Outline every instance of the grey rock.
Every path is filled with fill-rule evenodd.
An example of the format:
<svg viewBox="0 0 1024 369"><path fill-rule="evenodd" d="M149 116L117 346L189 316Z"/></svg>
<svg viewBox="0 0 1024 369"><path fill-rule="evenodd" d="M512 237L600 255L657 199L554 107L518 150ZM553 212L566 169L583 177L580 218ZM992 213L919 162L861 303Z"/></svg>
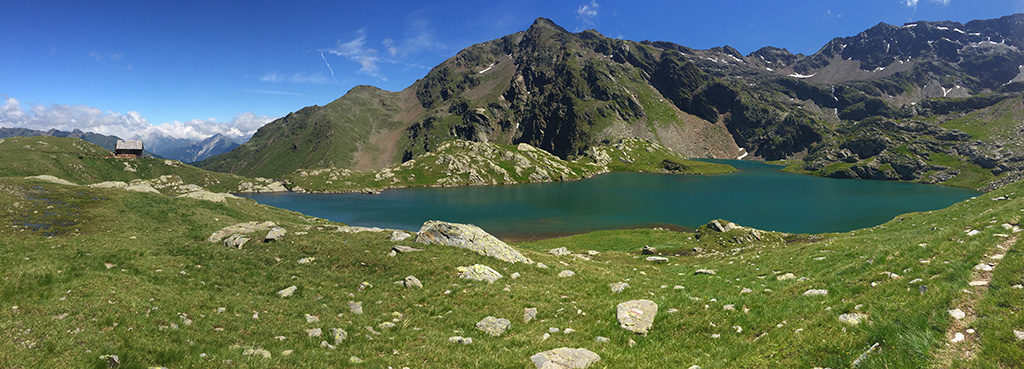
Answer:
<svg viewBox="0 0 1024 369"><path fill-rule="evenodd" d="M466 345L472 344L473 341L471 337L453 336L448 339L449 342L454 343Z"/></svg>
<svg viewBox="0 0 1024 369"><path fill-rule="evenodd" d="M652 255L657 253L657 249L648 245L645 245L641 250L641 254L644 255Z"/></svg>
<svg viewBox="0 0 1024 369"><path fill-rule="evenodd" d="M347 332L340 328L331 328L330 333L333 339L334 344L337 345L339 344L347 338Z"/></svg>
<svg viewBox="0 0 1024 369"><path fill-rule="evenodd" d="M548 253L557 256L561 256L570 255L573 253L564 247L560 247L558 248L552 249L548 251Z"/></svg>
<svg viewBox="0 0 1024 369"><path fill-rule="evenodd" d="M392 251L399 254L406 253L423 251L422 249L414 248L409 246L395 245L392 247Z"/></svg>
<svg viewBox="0 0 1024 369"><path fill-rule="evenodd" d="M653 324L656 315L658 310L658 305L650 300L643 299L641 300L633 300L621 303L617 305L617 319L621 327L632 332L642 334L646 334Z"/></svg>
<svg viewBox="0 0 1024 369"><path fill-rule="evenodd" d="M488 266L480 264L476 264L471 266L461 266L456 268L459 273L459 278L460 278L478 281L484 281L489 283L493 283L503 277L500 273Z"/></svg>
<svg viewBox="0 0 1024 369"><path fill-rule="evenodd" d="M266 350L262 349L247 349L243 351L243 356L258 356L267 359L271 358L272 356L270 352Z"/></svg>
<svg viewBox="0 0 1024 369"><path fill-rule="evenodd" d="M624 282L615 282L615 283L608 284L610 288L612 293L619 293L623 291L630 286L628 284Z"/></svg>
<svg viewBox="0 0 1024 369"><path fill-rule="evenodd" d="M595 342L602 343L606 343L610 342L610 339L606 337L600 336L596 336L595 338Z"/></svg>
<svg viewBox="0 0 1024 369"><path fill-rule="evenodd" d="M277 296L284 298L291 296L297 290L297 286L292 286L288 287L277 292Z"/></svg>
<svg viewBox="0 0 1024 369"><path fill-rule="evenodd" d="M408 233L403 231L392 231L392 234L390 238L391 241L398 242L402 241L411 237L412 236Z"/></svg>
<svg viewBox="0 0 1024 369"><path fill-rule="evenodd" d="M423 288L421 281L416 277L412 275L406 277L403 281L395 282L401 284L407 288Z"/></svg>
<svg viewBox="0 0 1024 369"><path fill-rule="evenodd" d="M268 232L264 239L264 242L271 242L278 241L285 236L287 232L285 228L281 227L272 227Z"/></svg>
<svg viewBox="0 0 1024 369"><path fill-rule="evenodd" d="M348 304L349 310L350 308L351 313L356 314L363 314L362 303L362 302L349 301Z"/></svg>
<svg viewBox="0 0 1024 369"><path fill-rule="evenodd" d="M583 348L574 348L562 347L551 350L538 353L530 357L530 359L538 369L575 369L586 368L595 363L601 360L600 356L593 352Z"/></svg>
<svg viewBox="0 0 1024 369"><path fill-rule="evenodd" d="M777 276L776 279L780 281L797 279L796 278L796 276L792 273L785 273L785 274Z"/></svg>
<svg viewBox="0 0 1024 369"><path fill-rule="evenodd" d="M710 275L715 275L716 273L716 271L715 270L707 269L699 269L694 272L694 275L699 275L703 274Z"/></svg>
<svg viewBox="0 0 1024 369"><path fill-rule="evenodd" d="M669 261L669 259L665 257L655 256L651 256L646 258L646 261L658 263L664 263Z"/></svg>
<svg viewBox="0 0 1024 369"><path fill-rule="evenodd" d="M867 319L867 315L860 313L847 313L839 316L838 319L841 322L853 326L859 325Z"/></svg>
<svg viewBox="0 0 1024 369"><path fill-rule="evenodd" d="M809 289L803 293L803 296L824 296L828 295L828 290L824 289Z"/></svg>
<svg viewBox="0 0 1024 369"><path fill-rule="evenodd" d="M254 221L252 222L248 222L240 223L225 227L213 233L208 239L209 242L220 242L225 238L233 234L245 234L267 230L277 226L273 221L259 222Z"/></svg>
<svg viewBox="0 0 1024 369"><path fill-rule="evenodd" d="M417 235L416 242L426 244L434 244L452 246L471 250L485 256L493 257L500 260L512 263L521 262L526 263L534 263L530 259L524 256L518 251L474 225L453 223L438 221L427 221L423 225Z"/></svg>
<svg viewBox="0 0 1024 369"><path fill-rule="evenodd" d="M477 329L491 336L496 337L502 335L511 324L509 320L504 318L498 318L491 316L487 316L476 324Z"/></svg>
<svg viewBox="0 0 1024 369"><path fill-rule="evenodd" d="M537 309L535 308L525 308L524 311L524 323L528 323L536 317L537 313Z"/></svg>
<svg viewBox="0 0 1024 369"><path fill-rule="evenodd" d="M230 248L241 249L250 239L240 234L233 234L225 239L224 240L224 245Z"/></svg>
<svg viewBox="0 0 1024 369"><path fill-rule="evenodd" d="M560 272L559 272L557 276L562 278L566 278L575 276L576 273L574 271L570 270L564 270Z"/></svg>

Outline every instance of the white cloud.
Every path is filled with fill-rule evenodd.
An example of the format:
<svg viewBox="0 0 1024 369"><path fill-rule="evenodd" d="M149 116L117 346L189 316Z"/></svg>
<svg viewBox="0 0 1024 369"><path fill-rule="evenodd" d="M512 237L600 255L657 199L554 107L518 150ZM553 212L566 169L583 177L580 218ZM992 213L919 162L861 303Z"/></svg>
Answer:
<svg viewBox="0 0 1024 369"><path fill-rule="evenodd" d="M918 0L903 0L904 5L910 7L916 7L918 3Z"/></svg>
<svg viewBox="0 0 1024 369"><path fill-rule="evenodd" d="M596 19L598 15L598 9L600 6L595 0L591 0L590 2L579 6L576 11L580 24L577 28L578 31L584 28L592 28L596 26Z"/></svg>
<svg viewBox="0 0 1024 369"><path fill-rule="evenodd" d="M269 72L260 77L259 80L263 82L281 82L300 83L323 84L331 83L331 80L325 75L321 73L309 74L302 73L282 74L274 72Z"/></svg>
<svg viewBox="0 0 1024 369"><path fill-rule="evenodd" d="M366 40L366 34L365 29L361 29L356 32L356 37L346 42L338 41L336 47L324 49L320 51L331 54L346 57L360 65L359 72L383 79L386 79L377 73L378 70L377 63L380 59L377 55L379 51L365 46Z"/></svg>
<svg viewBox="0 0 1024 369"><path fill-rule="evenodd" d="M951 0L932 0L933 2L941 4L945 6L945 5L949 5L950 1Z"/></svg>
<svg viewBox="0 0 1024 369"><path fill-rule="evenodd" d="M919 0L901 0L902 4L908 7L915 7L919 4ZM950 4L951 0L930 0L930 2L943 5L944 6L946 6Z"/></svg>
<svg viewBox="0 0 1024 369"><path fill-rule="evenodd" d="M115 135L122 138L150 138L158 135L199 140L204 139L217 133L241 140L248 139L258 128L274 119L249 112L236 115L231 121L219 122L213 119L168 122L161 124L152 124L138 113L134 111L123 113L103 110L83 105L30 105L26 106L14 98L3 96L3 103L0 107L0 127L16 127L40 130L56 129L66 131L79 130L108 135Z"/></svg>
<svg viewBox="0 0 1024 369"><path fill-rule="evenodd" d="M398 50L393 39L389 38L385 38L382 42L384 45L389 54L393 57L397 56L398 52Z"/></svg>

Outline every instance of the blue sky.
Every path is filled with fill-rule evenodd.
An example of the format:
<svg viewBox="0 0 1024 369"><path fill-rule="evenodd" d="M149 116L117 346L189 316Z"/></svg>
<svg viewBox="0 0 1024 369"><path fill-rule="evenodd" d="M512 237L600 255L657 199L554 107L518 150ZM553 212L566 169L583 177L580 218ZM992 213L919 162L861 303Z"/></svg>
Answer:
<svg viewBox="0 0 1024 369"><path fill-rule="evenodd" d="M526 29L536 17L547 17L571 31L593 28L608 36L636 40L666 40L701 49L728 44L746 54L766 44L811 54L833 37L853 35L880 22L895 24L919 20L951 20L963 22L1024 12L1024 0L981 1L969 0L759 1L674 1L668 2L594 0L578 1L258 1L5 1L0 2L0 99L0 126L49 124L62 128L76 127L114 133L157 125L178 136L200 135L237 126L244 131L308 105L329 103L357 84L371 84L391 91L405 88L434 66L464 47Z"/></svg>

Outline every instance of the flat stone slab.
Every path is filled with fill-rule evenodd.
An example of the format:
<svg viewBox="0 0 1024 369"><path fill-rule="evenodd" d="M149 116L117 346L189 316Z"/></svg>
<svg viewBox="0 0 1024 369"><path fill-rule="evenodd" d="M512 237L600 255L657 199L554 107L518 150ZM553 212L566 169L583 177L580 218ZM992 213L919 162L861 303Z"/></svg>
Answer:
<svg viewBox="0 0 1024 369"><path fill-rule="evenodd" d="M646 334L653 324L656 315L658 310L658 305L652 301L644 299L642 300L633 300L621 303L617 305L617 318L621 327L632 332L642 334Z"/></svg>
<svg viewBox="0 0 1024 369"><path fill-rule="evenodd" d="M600 356L593 352L583 348L574 348L562 347L551 350L538 353L530 357L530 359L538 369L571 369L586 368L595 363L601 360Z"/></svg>
<svg viewBox="0 0 1024 369"><path fill-rule="evenodd" d="M456 268L459 273L459 278L480 281L484 281L489 283L493 283L503 277L500 273L488 266L480 264L476 264L471 266L461 266Z"/></svg>
<svg viewBox="0 0 1024 369"><path fill-rule="evenodd" d="M491 336L496 337L502 335L511 324L509 320L504 318L498 318L491 316L487 316L475 325L477 329Z"/></svg>
<svg viewBox="0 0 1024 369"><path fill-rule="evenodd" d="M453 223L432 220L424 223L417 235L416 241L417 243L453 246L474 251L481 255L487 256L511 263L523 262L532 264L533 261L505 243L474 225Z"/></svg>

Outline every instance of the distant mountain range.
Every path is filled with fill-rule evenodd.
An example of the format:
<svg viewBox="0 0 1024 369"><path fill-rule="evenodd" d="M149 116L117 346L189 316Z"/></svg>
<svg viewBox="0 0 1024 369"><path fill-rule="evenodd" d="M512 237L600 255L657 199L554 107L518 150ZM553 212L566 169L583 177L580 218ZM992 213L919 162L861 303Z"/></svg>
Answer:
<svg viewBox="0 0 1024 369"><path fill-rule="evenodd" d="M786 159L794 170L827 176L948 182L971 187L1024 172L1024 138L1014 127L1024 109L1020 98L1024 88L1024 13L967 23L917 21L898 26L881 23L854 36L834 38L813 55L793 54L783 48L765 47L745 56L730 46L700 50L662 41L633 41L608 38L593 30L572 33L541 17L527 30L465 48L402 91L392 92L360 85L326 106L309 106L265 125L248 142L230 152L199 163L208 169L276 178L302 168L332 167L359 170L378 169L411 159L453 139L512 144L527 143L564 158L576 157L590 147L623 138L645 138L692 157Z"/></svg>
<svg viewBox="0 0 1024 369"><path fill-rule="evenodd" d="M216 134L203 140L187 139L156 135L144 139L145 155L177 160L187 163L199 161L209 157L230 151L240 144L225 135ZM22 128L0 128L0 138L13 137L22 137L45 136L78 138L97 145L113 152L117 141L122 138L89 132L85 132L76 129L70 132L53 129L45 131Z"/></svg>

